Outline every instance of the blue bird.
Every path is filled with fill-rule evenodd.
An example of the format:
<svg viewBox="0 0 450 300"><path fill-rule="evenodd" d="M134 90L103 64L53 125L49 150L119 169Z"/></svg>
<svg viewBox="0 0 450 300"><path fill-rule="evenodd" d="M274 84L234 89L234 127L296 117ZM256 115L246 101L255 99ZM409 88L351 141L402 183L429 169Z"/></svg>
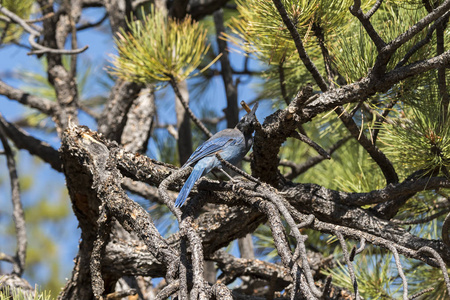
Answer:
<svg viewBox="0 0 450 300"><path fill-rule="evenodd" d="M234 164L240 162L252 146L253 140L252 135L254 131L254 122L256 121L255 112L259 103L256 103L251 111L244 116L233 129L229 128L223 130L215 134L196 149L182 167L185 168L189 166L193 166L193 170L181 190L175 202L175 207L181 207L185 202L196 181L202 176L217 168L222 171L228 176L222 169L221 163L216 156L217 152L224 160Z"/></svg>

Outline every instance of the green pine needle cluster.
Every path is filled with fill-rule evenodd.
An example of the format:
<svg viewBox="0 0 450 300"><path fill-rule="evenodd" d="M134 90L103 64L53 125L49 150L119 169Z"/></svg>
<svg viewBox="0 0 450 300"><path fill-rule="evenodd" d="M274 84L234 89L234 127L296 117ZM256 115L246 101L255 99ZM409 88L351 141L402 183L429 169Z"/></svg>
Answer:
<svg viewBox="0 0 450 300"><path fill-rule="evenodd" d="M15 289L10 289L9 286L5 286L7 287L0 287L0 300L12 300L10 299L17 300L50 300L51 298L50 294L46 291L41 292L39 291L28 293L25 292L21 289L13 288Z"/></svg>
<svg viewBox="0 0 450 300"><path fill-rule="evenodd" d="M246 1L238 0L237 5L239 17L233 17L230 22L231 33L224 36L231 42L240 46L241 49L248 53L252 53L262 60L271 63L277 64L295 55L296 48L289 31L283 22L281 17L272 1L262 1L256 0ZM306 40L310 34L311 18L319 5L319 1L295 0L284 0L282 2L300 34Z"/></svg>
<svg viewBox="0 0 450 300"><path fill-rule="evenodd" d="M400 165L409 173L421 170L426 174L430 172L444 171L444 175L450 166L450 122L448 117L444 117L444 111L440 96L436 87L430 86L415 88L414 93L416 99L412 98L405 104L400 114L404 116L393 120L389 123L385 123L382 133L381 140L386 146L385 153L395 162Z"/></svg>
<svg viewBox="0 0 450 300"><path fill-rule="evenodd" d="M355 274L358 285L358 289L361 296L365 299L392 299L398 292L400 287L398 286L399 280L399 275L393 272L396 268L392 260L392 255L387 254L381 255L374 253L372 247L369 247L363 252L365 255L356 256L354 265L360 267L355 267ZM337 261L337 267L321 272L327 276L332 275L333 279L332 283L337 286L341 287L353 292L353 286L347 266Z"/></svg>
<svg viewBox="0 0 450 300"><path fill-rule="evenodd" d="M374 64L377 56L377 48L359 21L353 17L349 23L345 25L346 29L336 37L335 42L330 44L333 59L338 71L343 75L347 82L353 82L358 80L365 76ZM387 1L370 20L384 41L390 41L399 35L407 31L411 25L415 23L427 14L427 11L416 3L409 3L401 1ZM401 47L392 57L388 66L389 70L393 69L400 60L412 46L425 36L426 31L419 34ZM426 54L433 53L431 48L432 42L416 52L409 60L414 61Z"/></svg>
<svg viewBox="0 0 450 300"><path fill-rule="evenodd" d="M164 81L169 81L173 76L178 82L190 77L202 61L209 48L207 41L207 31L197 22L193 20L188 16L182 20L175 20L164 15L152 7L148 16L141 20L129 22L129 33L122 29L115 40L119 56L113 56L110 73L119 77L129 80L142 83L154 83Z"/></svg>

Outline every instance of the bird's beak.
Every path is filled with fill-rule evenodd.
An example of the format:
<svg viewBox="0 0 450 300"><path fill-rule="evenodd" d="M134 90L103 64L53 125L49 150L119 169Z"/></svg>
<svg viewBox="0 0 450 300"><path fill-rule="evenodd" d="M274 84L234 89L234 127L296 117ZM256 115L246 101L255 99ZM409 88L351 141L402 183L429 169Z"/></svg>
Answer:
<svg viewBox="0 0 450 300"><path fill-rule="evenodd" d="M249 106L242 100L240 103L242 107L246 110L247 113L250 113L251 110Z"/></svg>
<svg viewBox="0 0 450 300"><path fill-rule="evenodd" d="M251 110L250 107L242 100L240 104L241 104L241 106L245 109L248 114L250 114L254 115L259 104L259 102L256 102L253 108Z"/></svg>

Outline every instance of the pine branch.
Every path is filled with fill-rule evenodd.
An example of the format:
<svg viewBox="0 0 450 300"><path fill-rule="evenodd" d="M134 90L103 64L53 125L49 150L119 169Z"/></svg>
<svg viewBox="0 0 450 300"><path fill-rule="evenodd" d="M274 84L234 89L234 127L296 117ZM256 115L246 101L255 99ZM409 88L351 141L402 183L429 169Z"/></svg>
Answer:
<svg viewBox="0 0 450 300"><path fill-rule="evenodd" d="M303 43L299 34L294 24L288 15L288 14L281 1L279 0L273 0L274 4L278 10L282 18L284 23L290 32L295 44L300 58L307 69L311 74L322 91L324 92L328 90L328 86L323 78L320 74L316 67L309 57L304 47Z"/></svg>

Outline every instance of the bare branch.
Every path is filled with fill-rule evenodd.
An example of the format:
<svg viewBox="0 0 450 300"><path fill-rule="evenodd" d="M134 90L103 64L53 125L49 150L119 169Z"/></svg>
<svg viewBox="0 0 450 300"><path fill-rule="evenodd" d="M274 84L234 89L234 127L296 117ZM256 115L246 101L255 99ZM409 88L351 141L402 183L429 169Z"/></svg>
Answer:
<svg viewBox="0 0 450 300"><path fill-rule="evenodd" d="M360 298L357 281L356 278L352 261L350 260L350 256L348 252L347 246L345 240L343 236L338 230L335 234L339 241L342 248L344 258L347 264L347 266L353 286L355 294L355 298L356 300L360 299Z"/></svg>
<svg viewBox="0 0 450 300"><path fill-rule="evenodd" d="M284 176L288 179L292 180L298 176L321 162L327 158L322 155L317 155L310 158L304 163L298 164L288 161L280 161L280 165L290 167L291 171ZM351 138L351 135L340 140L332 146L326 151L330 156L343 145Z"/></svg>
<svg viewBox="0 0 450 300"><path fill-rule="evenodd" d="M432 190L441 187L450 187L450 182L447 178L441 177L432 177L430 178L422 178L411 180L406 180L400 183L387 185L385 188L378 190L374 190L369 193L354 193L348 194L348 198L344 196L347 205L353 205L360 206L370 204L380 203L395 199L401 196L409 195L411 196L418 192L425 190Z"/></svg>
<svg viewBox="0 0 450 300"><path fill-rule="evenodd" d="M443 15L447 13L450 8L450 0L446 0L439 6L427 15L412 26L405 32L399 36L389 43L383 51L386 52L391 53L397 49L402 45L408 41L421 31L429 24Z"/></svg>
<svg viewBox="0 0 450 300"><path fill-rule="evenodd" d="M47 47L44 46L34 41L37 37L37 35L31 34L28 39L29 42L31 46L38 50L33 50L27 53L28 55L41 54L49 53L53 54L70 55L74 55L79 54L85 51L90 47L87 45L79 49L70 50L62 49L55 49Z"/></svg>
<svg viewBox="0 0 450 300"><path fill-rule="evenodd" d="M373 8L372 7L373 12L369 11L371 14L364 15L360 6L362 2L355 0L353 5L351 6L350 11L354 16L356 16L361 23L372 40L377 48L378 52L380 52L386 45L385 41L381 38L374 28L369 19L370 19L371 15L377 10L382 1L377 1Z"/></svg>
<svg viewBox="0 0 450 300"><path fill-rule="evenodd" d="M361 131L353 120L349 113L348 113L341 107L337 107L335 110L341 120L352 135L363 147L372 158L377 164L380 168L384 175L387 183L398 183L398 176L392 164L386 156L381 151L378 147L373 144Z"/></svg>
<svg viewBox="0 0 450 300"><path fill-rule="evenodd" d="M382 48L379 53L373 68L370 74L380 78L383 76L386 69L386 66L389 60L397 49L410 40L432 22L448 12L450 8L450 0L445 0L442 4L412 26L405 32L401 34Z"/></svg>
<svg viewBox="0 0 450 300"><path fill-rule="evenodd" d="M450 281L449 276L447 270L446 264L444 262L442 258L437 251L427 246L425 246L421 248L416 252L425 252L431 254L438 263L438 264L442 271L445 283L446 283L447 291L448 295L450 295Z"/></svg>
<svg viewBox="0 0 450 300"><path fill-rule="evenodd" d="M431 288L427 288L409 297L409 300L413 300L418 298L423 295L429 292L434 290L434 289L432 286Z"/></svg>
<svg viewBox="0 0 450 300"><path fill-rule="evenodd" d="M61 172L62 170L62 163L59 157L58 151L45 142L42 141L33 137L21 129L10 123L5 120L0 113L0 123L3 127L6 134L14 143L17 148L27 150L30 154L35 155L41 159L45 162L49 163L54 170Z"/></svg>
<svg viewBox="0 0 450 300"><path fill-rule="evenodd" d="M81 31L87 29L99 26L101 24L108 18L108 14L106 12L101 19L96 22L92 23L87 22L87 23L82 24L76 28L77 31Z"/></svg>
<svg viewBox="0 0 450 300"><path fill-rule="evenodd" d="M377 0L377 1L373 6L364 16L365 18L370 19L373 15L379 8L381 5L383 1L384 0Z"/></svg>
<svg viewBox="0 0 450 300"><path fill-rule="evenodd" d="M433 33L436 29L450 14L450 10L436 20L430 27L427 32L426 37L421 40L413 46L397 64L395 67L396 68L402 67L409 59L412 55L418 51L418 50L429 42L430 42L433 35ZM437 53L440 54L442 53Z"/></svg>
<svg viewBox="0 0 450 300"><path fill-rule="evenodd" d="M310 146L314 149L325 159L331 159L331 158L330 154L319 145L313 141L308 137L296 131L292 134L292 137L297 139L305 143Z"/></svg>
<svg viewBox="0 0 450 300"><path fill-rule="evenodd" d="M388 244L388 246L389 250L393 253L395 262L398 272L398 273L402 280L403 286L403 300L408 300L408 286L407 282L406 277L404 274L401 264L397 249L391 244Z"/></svg>
<svg viewBox="0 0 450 300"><path fill-rule="evenodd" d="M442 234L442 239L445 245L447 245L447 247L450 247L450 212L446 217L442 225L442 230L441 228Z"/></svg>
<svg viewBox="0 0 450 300"><path fill-rule="evenodd" d="M32 108L38 109L40 111L50 116L52 116L56 113L57 109L57 104L54 102L48 99L32 95L22 90L11 87L1 80L0 81L0 94L4 95L10 99L15 100Z"/></svg>
<svg viewBox="0 0 450 300"><path fill-rule="evenodd" d="M431 215L427 217L417 219L413 220L404 220L392 219L391 222L402 225L406 225L421 224L429 222L439 217L440 216L445 214L449 212L450 211L450 207L446 209L442 210Z"/></svg>
<svg viewBox="0 0 450 300"><path fill-rule="evenodd" d="M170 83L177 97L180 101L183 106L191 119L208 138L209 138L213 135L212 134L205 126L195 115L189 107L189 106L184 99L179 90L178 87L176 79L172 76L170 76Z"/></svg>
<svg viewBox="0 0 450 300"><path fill-rule="evenodd" d="M9 18L15 23L19 25L25 30L32 35L37 36L39 36L41 33L35 29L30 26L27 22L12 12L10 11L5 7L0 4L0 12Z"/></svg>
<svg viewBox="0 0 450 300"><path fill-rule="evenodd" d="M22 276L25 266L27 242L26 230L24 213L20 197L20 190L19 183L14 156L12 150L9 145L7 140L4 126L0 123L0 141L2 142L5 155L6 155L7 165L9 171L11 191L11 198L13 206L13 218L16 232L17 246L16 254L14 258L13 271L14 275Z"/></svg>
<svg viewBox="0 0 450 300"><path fill-rule="evenodd" d="M0 261L4 261L8 262L12 264L16 263L16 261L14 257L5 253L1 252L0 253Z"/></svg>
<svg viewBox="0 0 450 300"><path fill-rule="evenodd" d="M46 53L59 54L73 55L81 53L88 49L88 45L80 49L71 50L59 49L53 49L39 44L34 40L42 34L32 27L24 20L0 4L0 12L7 16L14 22L19 25L24 29L30 34L28 41L34 48L39 50L33 50L28 53L28 55L35 54L42 54Z"/></svg>
<svg viewBox="0 0 450 300"><path fill-rule="evenodd" d="M173 281L167 285L156 295L155 300L163 300L167 299L176 292L179 288L180 283L179 280L174 280L176 281Z"/></svg>

